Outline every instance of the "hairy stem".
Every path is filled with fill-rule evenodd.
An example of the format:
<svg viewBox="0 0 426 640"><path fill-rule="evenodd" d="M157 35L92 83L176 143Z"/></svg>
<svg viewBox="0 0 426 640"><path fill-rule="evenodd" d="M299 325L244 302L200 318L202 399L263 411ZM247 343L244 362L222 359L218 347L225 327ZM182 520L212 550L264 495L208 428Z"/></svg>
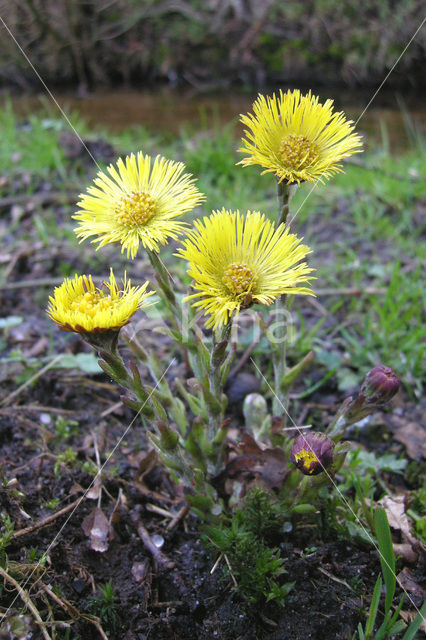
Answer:
<svg viewBox="0 0 426 640"><path fill-rule="evenodd" d="M276 300L275 309L275 315L278 321L274 337L276 342L272 354L274 377L273 415L283 415L283 426L285 426L287 415L283 408L287 408L288 399L286 394L282 392L282 381L286 372L287 346L287 329L286 322L288 310L288 298L285 294ZM278 196L278 224L283 224L289 226L290 201L295 192L297 185L289 185L283 181L278 184L277 194Z"/></svg>
<svg viewBox="0 0 426 640"><path fill-rule="evenodd" d="M223 390L225 382L222 377L222 366L226 358L226 354L232 327L232 320L230 319L228 323L222 331L220 335L213 334L213 342L208 373L209 394L211 397L212 402L206 401L209 417L208 434L210 442L218 441L224 416L225 404L223 401ZM217 445L217 455L216 466L219 467L222 456L222 447Z"/></svg>

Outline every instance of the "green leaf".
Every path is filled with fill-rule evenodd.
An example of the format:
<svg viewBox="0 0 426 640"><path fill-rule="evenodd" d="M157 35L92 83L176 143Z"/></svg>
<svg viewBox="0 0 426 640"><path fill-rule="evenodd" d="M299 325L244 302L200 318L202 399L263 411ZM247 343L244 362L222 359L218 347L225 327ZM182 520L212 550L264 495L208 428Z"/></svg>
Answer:
<svg viewBox="0 0 426 640"><path fill-rule="evenodd" d="M314 506L306 503L297 505L291 509L292 512L298 514L305 514L316 513L318 509Z"/></svg>
<svg viewBox="0 0 426 640"><path fill-rule="evenodd" d="M23 321L23 317L17 316L12 315L4 318L0 318L0 329L6 329L20 325Z"/></svg>
<svg viewBox="0 0 426 640"><path fill-rule="evenodd" d="M96 374L101 373L101 367L99 366L97 358L94 353L81 353L77 354L64 354L62 358L57 363L54 368L72 368L79 369L85 373Z"/></svg>
<svg viewBox="0 0 426 640"><path fill-rule="evenodd" d="M336 375L337 375L338 383L339 390L345 391L354 387L359 384L359 374L354 372L350 369L346 367L341 367L343 368L338 369Z"/></svg>
<svg viewBox="0 0 426 640"><path fill-rule="evenodd" d="M340 366L341 362L341 356L337 352L329 351L323 351L315 348L316 356L316 360L327 367L330 370L335 370Z"/></svg>
<svg viewBox="0 0 426 640"><path fill-rule="evenodd" d="M370 545L374 542L373 538L364 527L362 527L356 523L351 521L346 521L346 527L350 536L355 539L361 540L361 541L365 542Z"/></svg>
<svg viewBox="0 0 426 640"><path fill-rule="evenodd" d="M406 627L406 623L402 620L398 620L389 630L388 628L387 634L389 637L393 637L398 633L403 632Z"/></svg>

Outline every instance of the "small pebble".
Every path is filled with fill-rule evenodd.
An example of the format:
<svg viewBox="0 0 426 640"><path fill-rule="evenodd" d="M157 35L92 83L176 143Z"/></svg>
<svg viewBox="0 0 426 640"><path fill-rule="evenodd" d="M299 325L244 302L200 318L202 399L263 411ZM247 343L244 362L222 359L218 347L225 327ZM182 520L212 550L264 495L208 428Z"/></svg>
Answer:
<svg viewBox="0 0 426 640"><path fill-rule="evenodd" d="M152 541L154 545L158 548L161 548L164 544L164 539L161 535L157 534L154 534L152 537Z"/></svg>

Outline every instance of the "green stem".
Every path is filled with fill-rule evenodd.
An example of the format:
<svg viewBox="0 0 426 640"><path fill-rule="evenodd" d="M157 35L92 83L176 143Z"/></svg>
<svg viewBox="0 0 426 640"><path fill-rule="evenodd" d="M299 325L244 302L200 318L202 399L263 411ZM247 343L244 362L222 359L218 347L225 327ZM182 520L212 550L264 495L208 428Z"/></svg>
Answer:
<svg viewBox="0 0 426 640"><path fill-rule="evenodd" d="M163 300L169 308L172 314L172 318L177 329L179 330L181 323L181 307L178 303L174 291L174 284L170 274L158 254L152 251L148 251L148 256L156 275L157 281L161 290Z"/></svg>
<svg viewBox="0 0 426 640"><path fill-rule="evenodd" d="M284 224L290 226L291 220L288 220L289 213L290 211L289 207L290 201L294 195L297 189L297 184L293 184L289 185L283 181L277 184L278 206L278 224Z"/></svg>
<svg viewBox="0 0 426 640"><path fill-rule="evenodd" d="M219 337L213 332L213 342L208 373L208 378L209 392L214 402L206 402L209 416L208 435L210 442L220 439L220 432L224 416L225 404L223 401L223 395L224 381L222 375L222 366L225 361L227 349L232 328L232 319L230 319L222 331ZM216 467L218 470L221 463L222 457L222 447L217 445L216 450L217 454Z"/></svg>
<svg viewBox="0 0 426 640"><path fill-rule="evenodd" d="M153 356L141 343L136 336L132 336L126 326L121 332L122 337L132 352L138 359L142 363L147 367L152 379L156 385L159 385L159 380L163 371L159 368L157 360Z"/></svg>
<svg viewBox="0 0 426 640"><path fill-rule="evenodd" d="M277 340L272 356L274 375L273 415L286 415L283 407L286 407L286 398L282 391L282 380L286 372L286 357L287 353L286 334L285 318L287 307L287 296L283 295L277 300L275 305L276 313L276 317L278 321L277 331L275 333L275 340Z"/></svg>
<svg viewBox="0 0 426 640"><path fill-rule="evenodd" d="M288 297L284 295L277 299L275 307L276 311L276 317L279 323L275 335L276 343L272 353L274 376L274 390L275 394L273 400L273 415L283 415L283 427L287 416L282 406L286 408L288 400L285 393L282 392L282 382L286 372L287 345L286 326L285 322L287 313L288 303ZM278 196L278 223L289 226L288 218L290 210L289 205L298 185L289 185L283 181L278 186L277 194Z"/></svg>

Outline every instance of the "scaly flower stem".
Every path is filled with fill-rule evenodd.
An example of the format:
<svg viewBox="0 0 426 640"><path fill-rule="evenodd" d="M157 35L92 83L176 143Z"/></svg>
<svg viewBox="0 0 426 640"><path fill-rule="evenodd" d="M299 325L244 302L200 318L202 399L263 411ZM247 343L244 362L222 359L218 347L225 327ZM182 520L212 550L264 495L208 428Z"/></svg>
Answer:
<svg viewBox="0 0 426 640"><path fill-rule="evenodd" d="M160 420L167 421L167 414L164 407L169 407L173 397L166 382L159 388L152 388L143 384L137 366L134 362L129 362L129 369L126 365L117 348L118 331L87 334L82 334L83 338L96 350L99 356L99 364L103 371L120 385L136 396L137 401L130 399L124 403L151 419L155 417Z"/></svg>
<svg viewBox="0 0 426 640"><path fill-rule="evenodd" d="M167 269L157 253L151 251L147 251L151 264L155 272L158 283L162 293L162 297L164 301L170 309L175 326L179 329L181 322L181 315L180 306L177 301L173 289L174 285L171 277Z"/></svg>
<svg viewBox="0 0 426 640"><path fill-rule="evenodd" d="M287 226L290 226L291 220L288 220L289 212L289 204L291 199L295 193L297 189L297 184L292 184L290 185L283 181L277 184L278 206L278 224L287 224Z"/></svg>
<svg viewBox="0 0 426 640"><path fill-rule="evenodd" d="M213 342L210 361L210 366L208 372L209 393L205 395L206 403L209 415L208 436L211 442L219 442L221 438L221 428L224 417L225 402L223 400L223 394L224 382L222 376L222 366L225 362L227 349L232 328L232 318L218 336L213 332ZM219 467L222 457L222 447L217 446L217 455L216 466ZM207 401L209 396L211 397L211 402Z"/></svg>
<svg viewBox="0 0 426 640"><path fill-rule="evenodd" d="M283 426L285 426L287 415L283 410L283 406L287 408L288 399L286 394L282 392L282 381L286 371L287 326L286 328L287 307L288 299L286 295L282 295L276 302L275 307L278 323L277 330L274 337L276 341L275 347L272 353L274 376L274 382L273 415L283 415ZM277 194L278 196L278 224L283 224L289 226L289 210L290 201L297 189L297 185L288 185L284 180L278 184Z"/></svg>

